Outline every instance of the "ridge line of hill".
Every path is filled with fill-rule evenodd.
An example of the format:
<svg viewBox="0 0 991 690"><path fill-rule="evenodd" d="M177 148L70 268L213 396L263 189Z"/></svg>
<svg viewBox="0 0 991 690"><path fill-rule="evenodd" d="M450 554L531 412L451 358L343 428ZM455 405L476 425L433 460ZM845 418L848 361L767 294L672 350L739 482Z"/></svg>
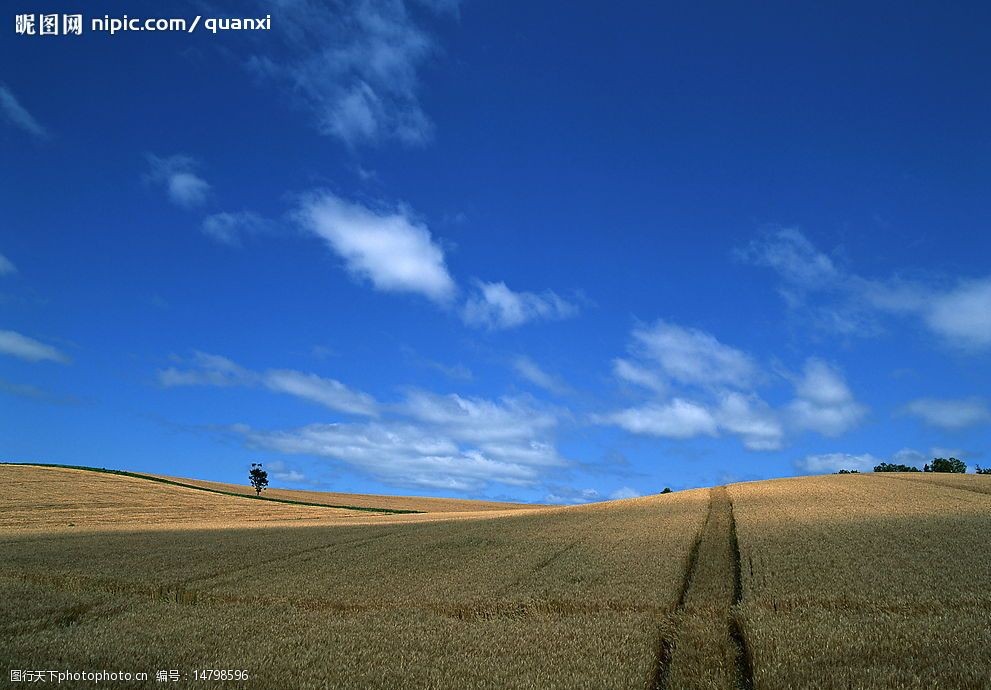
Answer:
<svg viewBox="0 0 991 690"><path fill-rule="evenodd" d="M69 469L124 476L218 494L252 500L258 500L288 504L388 514L416 514L426 512L412 509L393 509L362 506L337 505L251 495L194 485L150 475L130 471L62 464L48 463L16 462L0 462L0 466L22 466Z"/></svg>

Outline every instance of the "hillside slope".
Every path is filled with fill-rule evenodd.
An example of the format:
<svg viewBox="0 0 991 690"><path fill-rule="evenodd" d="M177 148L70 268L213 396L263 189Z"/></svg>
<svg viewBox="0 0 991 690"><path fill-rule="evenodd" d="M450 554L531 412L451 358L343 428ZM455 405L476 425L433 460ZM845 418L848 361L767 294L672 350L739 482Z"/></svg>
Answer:
<svg viewBox="0 0 991 690"><path fill-rule="evenodd" d="M412 510L426 512L464 512L518 510L527 510L544 506L529 504L460 499L387 495L362 494L274 488L268 488L263 493L265 497L313 503L389 509ZM252 495L256 494L252 486L202 480L181 478L164 475L148 475L160 478L219 491Z"/></svg>
<svg viewBox="0 0 991 690"><path fill-rule="evenodd" d="M306 524L323 525L380 523L474 517L476 513L467 509L471 502L452 500L449 507L445 499L410 499L409 503L398 497L348 495L356 509L335 507L343 494L278 491L268 500L256 500L246 487L175 478L149 478L65 467L26 465L0 465L0 475L4 488L4 499L0 504L0 530L44 532L66 530L80 531L103 530L156 530L267 527ZM508 504L505 510L495 510L500 504L488 503L482 511L488 518L517 510L519 504ZM435 513L419 512L426 507L435 508ZM393 510L414 512L393 514ZM320 505L296 504L301 501Z"/></svg>

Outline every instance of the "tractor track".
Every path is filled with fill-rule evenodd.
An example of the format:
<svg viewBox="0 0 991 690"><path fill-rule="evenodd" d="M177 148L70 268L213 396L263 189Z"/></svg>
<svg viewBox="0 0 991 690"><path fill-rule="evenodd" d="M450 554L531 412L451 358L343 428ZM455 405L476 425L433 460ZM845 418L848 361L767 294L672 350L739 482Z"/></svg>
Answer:
<svg viewBox="0 0 991 690"><path fill-rule="evenodd" d="M742 569L732 504L725 486L711 489L707 517L689 553L685 576L677 605L671 617L672 626L666 634L666 626L660 626L655 660L647 686L651 690L689 690L693 688L724 688L728 690L750 690L754 688L752 663L736 608L742 599Z"/></svg>

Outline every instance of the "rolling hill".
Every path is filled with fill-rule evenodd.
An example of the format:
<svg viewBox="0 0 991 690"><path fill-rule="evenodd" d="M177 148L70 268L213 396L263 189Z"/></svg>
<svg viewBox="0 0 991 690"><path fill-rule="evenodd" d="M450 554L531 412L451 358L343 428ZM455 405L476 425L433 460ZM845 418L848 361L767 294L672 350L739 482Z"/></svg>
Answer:
<svg viewBox="0 0 991 690"><path fill-rule="evenodd" d="M0 664L12 669L115 669L151 675L126 687L156 687L155 671L176 669L190 685L198 672L213 669L245 672L254 687L774 688L985 688L991 675L991 546L991 477L848 475L773 480L565 508L447 504L444 499L348 497L352 509L253 500L217 484L197 488L150 479L61 468L0 465L5 495L0 507ZM342 504L342 496L306 492L308 503Z"/></svg>

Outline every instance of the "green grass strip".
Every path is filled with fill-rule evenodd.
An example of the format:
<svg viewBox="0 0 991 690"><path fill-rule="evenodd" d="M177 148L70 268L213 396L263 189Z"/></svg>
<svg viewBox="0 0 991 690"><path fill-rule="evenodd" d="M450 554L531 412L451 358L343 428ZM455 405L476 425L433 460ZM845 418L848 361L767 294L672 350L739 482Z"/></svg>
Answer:
<svg viewBox="0 0 991 690"><path fill-rule="evenodd" d="M413 514L425 512L416 510L398 509L391 509L343 505L334 505L246 494L198 486L144 474L121 470L49 463L4 462L0 465L25 466L71 469L130 477L218 494L253 500L267 501L287 504L352 510L388 514Z"/></svg>

